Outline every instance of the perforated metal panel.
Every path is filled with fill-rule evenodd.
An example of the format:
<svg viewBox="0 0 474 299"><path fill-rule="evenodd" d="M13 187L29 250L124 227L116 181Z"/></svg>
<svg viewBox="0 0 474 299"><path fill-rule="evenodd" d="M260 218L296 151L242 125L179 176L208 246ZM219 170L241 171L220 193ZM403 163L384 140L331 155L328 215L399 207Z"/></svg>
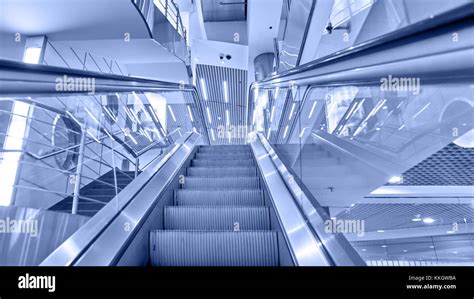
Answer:
<svg viewBox="0 0 474 299"><path fill-rule="evenodd" d="M410 169L403 174L403 181L401 185L428 185L449 186L458 185L467 186L474 185L474 148L463 148L452 143L442 149Z"/></svg>

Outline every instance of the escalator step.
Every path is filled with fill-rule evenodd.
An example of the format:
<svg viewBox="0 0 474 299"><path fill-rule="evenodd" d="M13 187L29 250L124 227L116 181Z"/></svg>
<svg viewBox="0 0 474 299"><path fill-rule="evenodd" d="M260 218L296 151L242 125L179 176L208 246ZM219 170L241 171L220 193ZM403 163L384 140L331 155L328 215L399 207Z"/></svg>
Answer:
<svg viewBox="0 0 474 299"><path fill-rule="evenodd" d="M188 176L205 177L217 177L240 176L256 176L257 172L255 167L229 167L225 168L207 167L191 167L187 169Z"/></svg>
<svg viewBox="0 0 474 299"><path fill-rule="evenodd" d="M243 148L225 148L227 147L220 148L206 147L202 147L197 151L200 153L207 153L214 154L214 153L218 154L237 153L242 153L249 154L251 153L251 149L249 147Z"/></svg>
<svg viewBox="0 0 474 299"><path fill-rule="evenodd" d="M250 189L259 188L259 182L257 177L208 177L204 178L198 177L184 177L184 188L187 189L240 189L238 188L246 189Z"/></svg>
<svg viewBox="0 0 474 299"><path fill-rule="evenodd" d="M165 207L164 212L164 229L171 230L249 230L269 230L270 226L269 207L228 207L224 206L216 207L208 207L176 206L174 207Z"/></svg>
<svg viewBox="0 0 474 299"><path fill-rule="evenodd" d="M189 205L194 206L209 206L234 205L253 206L264 205L263 191L258 189L250 190L238 189L240 190L204 190L190 190L180 189L175 191L175 204L178 206L185 206Z"/></svg>
<svg viewBox="0 0 474 299"><path fill-rule="evenodd" d="M225 160L213 159L193 159L192 162L192 166L203 167L254 167L255 165L253 160L251 159L229 159Z"/></svg>
<svg viewBox="0 0 474 299"><path fill-rule="evenodd" d="M279 266L277 233L273 231L241 231L237 232L219 231L152 231L150 234L150 250L151 262L153 266Z"/></svg>
<svg viewBox="0 0 474 299"><path fill-rule="evenodd" d="M234 153L236 154L222 153L197 153L196 156L197 159L251 159L252 157L250 153Z"/></svg>

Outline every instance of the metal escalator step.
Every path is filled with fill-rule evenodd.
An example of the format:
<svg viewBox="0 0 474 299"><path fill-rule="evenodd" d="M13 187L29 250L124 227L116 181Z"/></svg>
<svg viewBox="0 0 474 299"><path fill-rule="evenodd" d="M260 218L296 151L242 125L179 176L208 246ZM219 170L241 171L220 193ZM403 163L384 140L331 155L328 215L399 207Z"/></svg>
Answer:
<svg viewBox="0 0 474 299"><path fill-rule="evenodd" d="M213 145L211 146L200 146L200 149L207 150L250 150L250 146L248 145Z"/></svg>
<svg viewBox="0 0 474 299"><path fill-rule="evenodd" d="M273 231L241 231L237 232L219 231L152 231L150 234L150 252L151 262L153 266L279 266L277 233Z"/></svg>
<svg viewBox="0 0 474 299"><path fill-rule="evenodd" d="M223 159L221 160L230 159L252 159L252 155L249 153L234 153L236 154L230 153L197 153L196 156L197 159Z"/></svg>
<svg viewBox="0 0 474 299"><path fill-rule="evenodd" d="M213 159L193 159L192 162L192 166L203 167L251 167L255 166L254 161L251 159L229 159L225 160Z"/></svg>
<svg viewBox="0 0 474 299"><path fill-rule="evenodd" d="M184 177L184 188L187 189L240 189L238 188L246 189L250 189L259 188L259 182L257 177L208 177L203 178L201 177Z"/></svg>
<svg viewBox="0 0 474 299"><path fill-rule="evenodd" d="M257 172L255 167L228 167L224 168L210 167L190 167L187 169L187 173L189 176L204 177L218 177L239 176L256 176Z"/></svg>
<svg viewBox="0 0 474 299"><path fill-rule="evenodd" d="M219 148L213 147L200 147L198 150L199 153L214 153L218 154L231 153L244 153L249 154L251 153L251 149L249 147L241 148L232 148L223 147Z"/></svg>
<svg viewBox="0 0 474 299"><path fill-rule="evenodd" d="M185 206L189 205L194 206L213 206L232 205L255 206L264 205L263 191L258 189L250 190L192 190L180 189L175 191L175 204L178 206Z"/></svg>
<svg viewBox="0 0 474 299"><path fill-rule="evenodd" d="M237 207L229 206L209 207L199 206L201 207L183 206L170 206L164 208L164 229L169 230L228 230L232 231L247 230L270 230L270 219L268 207L245 207L241 206Z"/></svg>

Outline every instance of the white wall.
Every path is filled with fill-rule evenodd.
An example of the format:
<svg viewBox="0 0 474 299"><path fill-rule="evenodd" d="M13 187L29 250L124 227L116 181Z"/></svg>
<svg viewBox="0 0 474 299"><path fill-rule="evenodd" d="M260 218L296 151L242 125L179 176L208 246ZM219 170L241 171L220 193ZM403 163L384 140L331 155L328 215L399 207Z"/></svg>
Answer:
<svg viewBox="0 0 474 299"><path fill-rule="evenodd" d="M189 79L185 65L181 62L168 62L166 63L143 63L127 64L125 65L131 76L148 78L157 80L180 83L182 82L189 83Z"/></svg>
<svg viewBox="0 0 474 299"><path fill-rule="evenodd" d="M247 70L248 66L248 48L247 46L230 43L221 42L205 40L193 40L192 63L194 67L197 64L203 64L220 66L240 69ZM226 54L230 54L232 57L231 61L224 59L224 63L221 63L219 56L221 53Z"/></svg>
<svg viewBox="0 0 474 299"><path fill-rule="evenodd" d="M241 21L237 21L235 22L208 22L204 23L206 31L207 39L210 40L246 45L248 44L247 27L247 22Z"/></svg>
<svg viewBox="0 0 474 299"><path fill-rule="evenodd" d="M21 61L23 58L24 49L25 43L27 36L20 36L20 40L18 41L15 40L15 34L0 33L0 59L4 59Z"/></svg>

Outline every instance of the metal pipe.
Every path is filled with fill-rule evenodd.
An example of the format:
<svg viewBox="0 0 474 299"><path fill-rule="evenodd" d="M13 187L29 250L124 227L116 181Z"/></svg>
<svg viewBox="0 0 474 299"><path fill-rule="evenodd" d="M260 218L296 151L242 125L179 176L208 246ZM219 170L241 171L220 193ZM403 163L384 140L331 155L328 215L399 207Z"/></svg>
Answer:
<svg viewBox="0 0 474 299"><path fill-rule="evenodd" d="M138 174L139 168L139 158L137 157L135 161L135 175L134 177L136 178Z"/></svg>
<svg viewBox="0 0 474 299"><path fill-rule="evenodd" d="M80 192L81 178L83 162L85 145L86 134L86 130L85 126L82 126L81 131L81 141L80 145L79 150L78 162L76 170L75 179L74 194L71 213L73 214L77 214L79 199Z"/></svg>

